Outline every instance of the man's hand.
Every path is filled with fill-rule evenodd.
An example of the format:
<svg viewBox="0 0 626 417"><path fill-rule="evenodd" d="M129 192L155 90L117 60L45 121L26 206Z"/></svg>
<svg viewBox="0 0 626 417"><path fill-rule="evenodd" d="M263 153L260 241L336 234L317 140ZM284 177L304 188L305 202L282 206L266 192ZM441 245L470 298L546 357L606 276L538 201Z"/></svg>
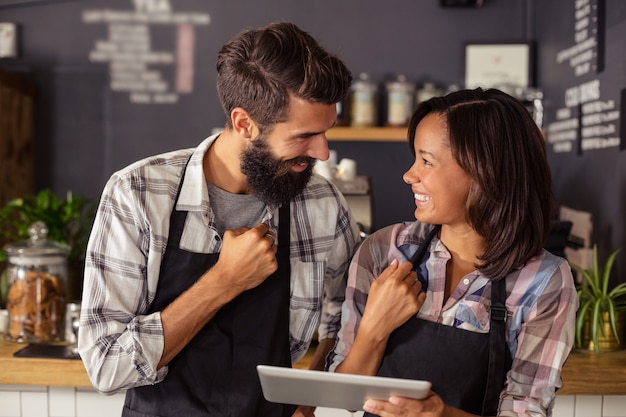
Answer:
<svg viewBox="0 0 626 417"><path fill-rule="evenodd" d="M215 314L225 305L244 291L256 287L277 270L276 252L277 248L274 235L267 224L262 223L252 228L241 228L225 232L222 249L215 265L203 274L195 284L182 294L161 312L161 318L164 335L164 344L163 353L158 365L159 368L169 363Z"/></svg>
<svg viewBox="0 0 626 417"><path fill-rule="evenodd" d="M224 233L223 242L218 261L211 270L211 274L229 281L231 287L237 294L256 287L277 270L278 266L276 256L277 249L275 233L271 232L267 224L262 223L252 228L242 228L229 230Z"/></svg>

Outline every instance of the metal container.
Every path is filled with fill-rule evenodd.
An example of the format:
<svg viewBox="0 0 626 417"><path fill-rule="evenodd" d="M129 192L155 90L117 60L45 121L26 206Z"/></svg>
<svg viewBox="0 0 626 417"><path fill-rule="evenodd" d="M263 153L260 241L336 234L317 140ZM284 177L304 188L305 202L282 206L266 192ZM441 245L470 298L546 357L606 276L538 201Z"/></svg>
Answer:
<svg viewBox="0 0 626 417"><path fill-rule="evenodd" d="M65 330L65 341L73 344L77 344L78 328L79 328L80 310L81 306L80 303L67 303L66 307Z"/></svg>
<svg viewBox="0 0 626 417"><path fill-rule="evenodd" d="M65 284L67 279L69 247L46 239L48 230L43 222L35 222L29 228L30 239L24 241L5 245L4 249L8 256L7 277L8 284L7 297L7 306L9 322L5 336L8 340L27 343L50 342L64 340L65 315Z"/></svg>

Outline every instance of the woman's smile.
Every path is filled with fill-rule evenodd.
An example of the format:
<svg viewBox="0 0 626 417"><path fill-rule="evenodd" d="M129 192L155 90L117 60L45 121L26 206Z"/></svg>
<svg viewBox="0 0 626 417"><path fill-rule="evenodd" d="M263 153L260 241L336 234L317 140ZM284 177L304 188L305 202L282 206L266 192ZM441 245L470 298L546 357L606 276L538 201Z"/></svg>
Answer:
<svg viewBox="0 0 626 417"><path fill-rule="evenodd" d="M429 195L418 193L414 193L415 203L417 207L423 206L431 201L431 197Z"/></svg>

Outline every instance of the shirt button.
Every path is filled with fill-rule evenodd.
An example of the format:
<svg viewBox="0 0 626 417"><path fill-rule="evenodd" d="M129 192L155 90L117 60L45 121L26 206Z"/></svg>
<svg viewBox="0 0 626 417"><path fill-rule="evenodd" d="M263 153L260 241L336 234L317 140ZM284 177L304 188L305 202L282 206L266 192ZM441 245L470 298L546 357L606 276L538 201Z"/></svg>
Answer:
<svg viewBox="0 0 626 417"><path fill-rule="evenodd" d="M486 326L486 321L485 319L481 319L480 322L481 326L484 327Z"/></svg>
<svg viewBox="0 0 626 417"><path fill-rule="evenodd" d="M463 280L463 284L465 285L469 285L469 280L470 279L466 278L464 279Z"/></svg>

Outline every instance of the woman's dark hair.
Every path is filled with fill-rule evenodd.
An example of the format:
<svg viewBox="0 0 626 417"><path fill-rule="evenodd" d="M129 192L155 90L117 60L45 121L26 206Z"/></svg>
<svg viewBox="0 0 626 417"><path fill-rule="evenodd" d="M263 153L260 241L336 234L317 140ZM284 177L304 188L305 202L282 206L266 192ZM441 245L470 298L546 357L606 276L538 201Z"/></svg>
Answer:
<svg viewBox="0 0 626 417"><path fill-rule="evenodd" d="M347 93L352 81L352 75L343 62L337 57L324 50L312 36L290 23L278 22L262 28L242 32L221 48L217 61L217 89L223 109L227 117L227 126L231 128L230 113L236 107L243 107L258 125L261 131L274 124L286 120L288 115L290 94L314 103L333 104L342 100Z"/></svg>
<svg viewBox="0 0 626 417"><path fill-rule="evenodd" d="M514 97L495 89L479 89L454 92L442 97L435 97L420 104L412 116L408 131L408 138L411 151L415 157L414 143L416 127L427 114L434 113L441 115L447 126L452 156L472 180L466 208L468 222L485 241L485 250L481 257L482 264L476 265L484 275L496 279L503 277L513 269L521 266L542 250L547 239L555 207L551 181L551 174L546 156L544 139L542 133L522 103Z"/></svg>

